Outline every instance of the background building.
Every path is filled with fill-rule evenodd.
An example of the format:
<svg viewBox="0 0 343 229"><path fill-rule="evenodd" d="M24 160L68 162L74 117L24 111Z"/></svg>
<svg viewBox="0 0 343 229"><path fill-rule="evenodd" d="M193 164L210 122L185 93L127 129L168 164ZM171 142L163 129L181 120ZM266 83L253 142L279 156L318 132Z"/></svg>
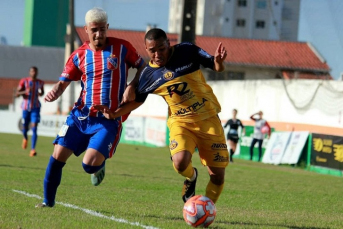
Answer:
<svg viewBox="0 0 343 229"><path fill-rule="evenodd" d="M300 5L300 0L198 0L196 22L196 34L198 35L256 39L283 40L296 41L298 37L298 32ZM170 33L179 33L181 24L183 0L170 0L169 17L169 24L168 29Z"/></svg>

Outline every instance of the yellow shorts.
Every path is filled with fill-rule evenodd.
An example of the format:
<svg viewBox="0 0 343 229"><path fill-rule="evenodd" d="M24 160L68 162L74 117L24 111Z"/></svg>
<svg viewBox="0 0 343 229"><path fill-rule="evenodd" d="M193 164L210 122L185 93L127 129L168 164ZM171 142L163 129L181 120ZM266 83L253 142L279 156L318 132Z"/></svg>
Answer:
<svg viewBox="0 0 343 229"><path fill-rule="evenodd" d="M170 143L169 148L172 156L181 151L187 150L193 154L196 148L198 148L200 158L203 165L208 166L224 168L228 165L229 161L229 155L228 153L224 131L218 116L214 116L194 123L185 123L174 121L171 125L168 121L168 125L170 132Z"/></svg>

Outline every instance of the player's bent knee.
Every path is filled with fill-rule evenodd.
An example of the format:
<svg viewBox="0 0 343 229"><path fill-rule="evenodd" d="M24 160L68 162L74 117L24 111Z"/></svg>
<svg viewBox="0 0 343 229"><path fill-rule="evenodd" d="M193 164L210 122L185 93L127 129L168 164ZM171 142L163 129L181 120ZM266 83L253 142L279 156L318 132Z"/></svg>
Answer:
<svg viewBox="0 0 343 229"><path fill-rule="evenodd" d="M90 174L92 174L98 171L103 167L105 162L102 163L104 164L97 166L88 165L82 162L83 169L86 170L84 171Z"/></svg>
<svg viewBox="0 0 343 229"><path fill-rule="evenodd" d="M178 172L183 172L188 166L191 161L192 154L187 151L182 151L180 152L175 154L172 158L174 169Z"/></svg>

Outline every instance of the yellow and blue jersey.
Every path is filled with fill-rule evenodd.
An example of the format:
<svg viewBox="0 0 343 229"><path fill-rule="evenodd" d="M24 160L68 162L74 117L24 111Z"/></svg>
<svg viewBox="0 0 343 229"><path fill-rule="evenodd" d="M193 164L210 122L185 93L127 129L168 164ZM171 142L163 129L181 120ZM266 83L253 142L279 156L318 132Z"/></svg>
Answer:
<svg viewBox="0 0 343 229"><path fill-rule="evenodd" d="M206 119L218 114L221 110L220 105L210 86L206 82L201 70L201 66L212 69L214 68L214 57L209 54L205 51L197 46L190 43L181 43L172 47L170 56L166 65L162 67L157 66L150 62L141 73L136 93L136 102L144 102L148 95L152 93L162 96L168 104L169 114L169 118L175 121L190 123Z"/></svg>

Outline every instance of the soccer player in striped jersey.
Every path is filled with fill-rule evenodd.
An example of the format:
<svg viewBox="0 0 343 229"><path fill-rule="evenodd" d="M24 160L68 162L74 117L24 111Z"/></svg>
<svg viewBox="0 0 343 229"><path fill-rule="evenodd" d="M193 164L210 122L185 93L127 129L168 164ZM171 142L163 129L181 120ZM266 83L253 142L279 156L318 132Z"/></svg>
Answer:
<svg viewBox="0 0 343 229"><path fill-rule="evenodd" d="M31 123L32 134L30 156L36 156L37 154L35 149L38 136L37 131L38 124L40 121L40 112L41 104L38 97L44 95L44 81L37 78L38 73L38 69L36 66L32 66L29 71L29 77L24 78L20 80L17 90L16 95L17 97L21 96L23 97L23 101L21 106L22 110L22 125L23 127L22 132L24 137L22 141L22 148L25 149L27 148L29 124Z"/></svg>
<svg viewBox="0 0 343 229"><path fill-rule="evenodd" d="M225 169L229 162L229 158L224 131L218 116L221 109L220 105L210 86L206 83L200 67L201 66L220 72L224 70L224 61L228 53L220 42L213 56L194 44L184 42L171 47L168 39L164 31L157 28L148 31L145 36L145 42L146 50L150 58L150 62L143 70L139 79L135 100L122 106L114 113L106 107L102 106L95 107L110 119L120 116L140 106L146 99L149 94L156 94L162 96L167 103L169 110L168 127L170 131L170 151L175 171L187 179L183 183L182 198L184 202L195 195L196 182L198 174L197 169L192 166L192 157L196 148L198 149L200 158L203 165L207 167L210 178L206 188L206 196L210 198L213 202L217 201L224 187L224 183Z"/></svg>
<svg viewBox="0 0 343 229"><path fill-rule="evenodd" d="M72 154L78 156L85 151L82 164L84 170L91 175L92 184L96 186L100 184L104 177L105 173L105 160L111 157L114 153L120 138L122 127L122 123L127 117L127 115L111 120L106 119L102 113L94 109L94 105L106 105L111 110L115 111L119 106L121 102L127 100L127 96L124 92L127 87L128 68L132 67L138 69L137 76L139 71L145 66L144 61L129 42L118 38L111 37L107 37L107 32L109 24L107 22L107 13L103 10L99 8L93 8L86 13L85 20L85 31L88 35L89 40L71 54L59 79L59 81L45 97L45 101L52 102L56 100L65 90L71 81L81 81L81 93L72 110L53 143L55 145L54 150L47 167L44 182L44 198L43 202L35 207L54 207L56 192L61 180L62 170L67 160Z"/></svg>

